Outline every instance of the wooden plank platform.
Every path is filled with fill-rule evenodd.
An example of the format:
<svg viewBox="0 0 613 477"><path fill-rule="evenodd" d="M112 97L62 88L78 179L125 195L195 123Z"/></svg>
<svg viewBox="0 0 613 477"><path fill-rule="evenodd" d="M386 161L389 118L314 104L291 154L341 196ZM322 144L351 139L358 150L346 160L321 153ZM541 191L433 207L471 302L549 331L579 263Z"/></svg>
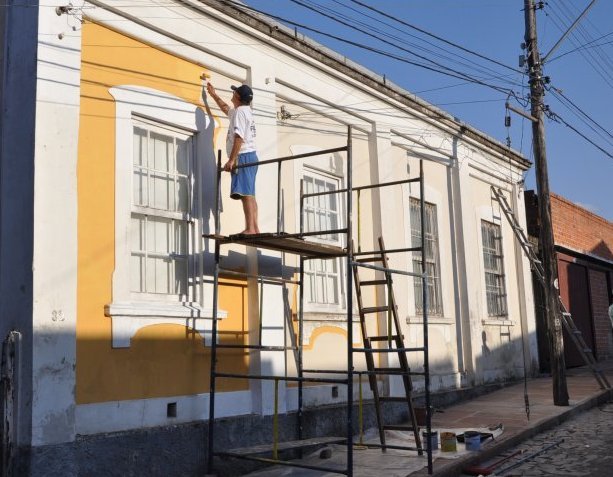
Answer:
<svg viewBox="0 0 613 477"><path fill-rule="evenodd" d="M232 243L239 244L272 250L297 254L309 258L330 258L342 256L346 254L346 249L340 247L309 241L302 238L285 234L267 233L247 235L239 234L227 236L212 234L204 234L203 238L217 240L223 244L227 244Z"/></svg>
<svg viewBox="0 0 613 477"><path fill-rule="evenodd" d="M279 442L277 446L277 450L280 451L303 448L320 445L325 445L335 443L342 443L346 442L346 437L319 437L317 438L304 439L300 440ZM249 447L232 449L225 451L217 452L216 455L235 456L244 456L269 453L273 451L273 444L265 444Z"/></svg>

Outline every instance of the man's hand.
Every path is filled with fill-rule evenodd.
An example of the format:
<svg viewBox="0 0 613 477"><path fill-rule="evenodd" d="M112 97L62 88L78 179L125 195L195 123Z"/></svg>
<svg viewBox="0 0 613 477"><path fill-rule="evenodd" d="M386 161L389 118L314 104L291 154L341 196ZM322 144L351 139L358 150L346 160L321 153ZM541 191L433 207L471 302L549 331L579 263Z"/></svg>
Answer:
<svg viewBox="0 0 613 477"><path fill-rule="evenodd" d="M235 168L235 164L236 162L234 159L230 159L224 164L223 169L224 171L229 172L233 172L231 171Z"/></svg>
<svg viewBox="0 0 613 477"><path fill-rule="evenodd" d="M227 104L218 96L214 87L207 77L206 80L206 90L213 99L217 104L223 113L227 115L230 109L229 105ZM201 77L205 77L204 73ZM204 90L203 92L203 98L204 96Z"/></svg>

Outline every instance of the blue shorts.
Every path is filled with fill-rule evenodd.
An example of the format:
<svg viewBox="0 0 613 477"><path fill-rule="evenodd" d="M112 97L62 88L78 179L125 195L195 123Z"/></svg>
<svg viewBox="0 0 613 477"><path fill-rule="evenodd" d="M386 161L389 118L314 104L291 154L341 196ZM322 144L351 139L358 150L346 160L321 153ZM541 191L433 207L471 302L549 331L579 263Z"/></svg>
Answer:
<svg viewBox="0 0 613 477"><path fill-rule="evenodd" d="M255 196L255 183L258 166L256 164L255 166L236 169L236 173L232 173L231 184L231 192L230 197L233 199L240 199L246 196ZM259 163L256 151L244 153L238 155L238 165Z"/></svg>

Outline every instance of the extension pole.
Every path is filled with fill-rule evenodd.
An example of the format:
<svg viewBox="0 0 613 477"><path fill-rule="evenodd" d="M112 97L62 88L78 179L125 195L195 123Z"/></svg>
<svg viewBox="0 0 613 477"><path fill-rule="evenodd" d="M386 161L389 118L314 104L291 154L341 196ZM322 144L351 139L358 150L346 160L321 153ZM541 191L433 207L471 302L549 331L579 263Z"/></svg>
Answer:
<svg viewBox="0 0 613 477"><path fill-rule="evenodd" d="M557 287L557 262L554 243L551 215L550 197L543 116L543 98L544 90L542 78L542 65L538 49L537 40L536 18L534 0L524 0L525 24L525 42L528 53L529 77L531 97L531 116L537 120L532 122L533 142L540 223L540 239L541 256L544 273L544 309L549 347L551 371L553 382L553 401L556 406L569 406L569 401L565 370L565 364L561 322L558 304L559 291Z"/></svg>

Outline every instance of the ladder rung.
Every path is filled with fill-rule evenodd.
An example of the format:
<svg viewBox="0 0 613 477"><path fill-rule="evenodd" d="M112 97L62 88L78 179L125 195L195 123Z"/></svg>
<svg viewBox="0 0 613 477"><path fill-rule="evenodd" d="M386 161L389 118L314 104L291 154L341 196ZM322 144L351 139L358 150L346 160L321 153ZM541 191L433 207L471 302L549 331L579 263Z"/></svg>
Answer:
<svg viewBox="0 0 613 477"><path fill-rule="evenodd" d="M359 258L355 260L356 262L361 263L366 263L371 262L382 261L382 257L366 257L364 258Z"/></svg>
<svg viewBox="0 0 613 477"><path fill-rule="evenodd" d="M387 336L389 335L384 335L379 336L374 336L367 338L371 341L378 342L395 340L399 338L403 339L403 336L395 335Z"/></svg>
<svg viewBox="0 0 613 477"><path fill-rule="evenodd" d="M382 279L378 280L368 280L360 282L360 285L363 286L384 285L386 285L388 280Z"/></svg>
<svg viewBox="0 0 613 477"><path fill-rule="evenodd" d="M584 348L582 351L586 353L592 353L592 350L588 348Z"/></svg>
<svg viewBox="0 0 613 477"><path fill-rule="evenodd" d="M414 429L412 426L408 425L384 425L383 428L384 430L388 430L407 431L413 431Z"/></svg>
<svg viewBox="0 0 613 477"><path fill-rule="evenodd" d="M364 314L375 313L380 312L389 311L392 309L388 306L380 306L376 307L368 307L362 308L361 312Z"/></svg>
<svg viewBox="0 0 613 477"><path fill-rule="evenodd" d="M407 375L410 373L407 371L405 371L400 368L384 367L376 367L372 370L376 373L383 374L396 374L400 375L402 374Z"/></svg>

